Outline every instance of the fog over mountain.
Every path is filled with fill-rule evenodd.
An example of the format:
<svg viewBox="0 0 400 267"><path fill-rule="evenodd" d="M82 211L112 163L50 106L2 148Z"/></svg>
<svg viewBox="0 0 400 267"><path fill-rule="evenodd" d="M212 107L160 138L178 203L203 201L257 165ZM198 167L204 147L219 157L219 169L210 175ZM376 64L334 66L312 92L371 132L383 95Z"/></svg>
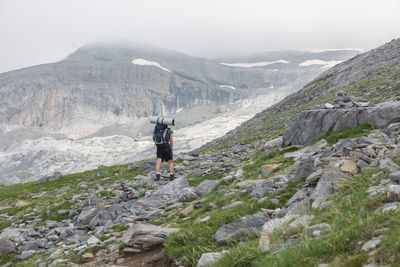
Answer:
<svg viewBox="0 0 400 267"><path fill-rule="evenodd" d="M255 51L290 49L360 48L367 50L398 36L400 27L400 2L396 0L379 1L375 0L335 0L321 1L315 0L297 1L291 0L275 1L255 0L250 2L244 0L194 1L172 0L129 1L91 0L82 1L54 0L1 0L0 5L0 73L28 66L58 61L85 44L100 41L133 40L157 45L186 53L192 56L212 58L217 57L251 53Z"/></svg>

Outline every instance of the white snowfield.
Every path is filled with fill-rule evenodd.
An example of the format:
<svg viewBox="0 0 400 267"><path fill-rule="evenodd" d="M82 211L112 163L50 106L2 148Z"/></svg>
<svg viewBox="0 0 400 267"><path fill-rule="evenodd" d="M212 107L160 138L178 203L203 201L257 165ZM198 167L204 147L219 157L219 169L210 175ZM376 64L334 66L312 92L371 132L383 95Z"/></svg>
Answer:
<svg viewBox="0 0 400 267"><path fill-rule="evenodd" d="M322 65L323 68L332 67L344 61L337 61L333 60L331 61L327 61L316 59L312 59L314 60L307 60L299 64L299 66L305 66L318 65Z"/></svg>
<svg viewBox="0 0 400 267"><path fill-rule="evenodd" d="M154 157L155 147L151 136L146 136L134 138L122 135L114 135L105 137L96 137L77 140L66 139L58 140L52 137L44 137L33 140L22 140L4 150L0 151L0 169L8 170L19 167L24 169L13 174L6 175L0 171L0 184L9 184L36 180L44 176L48 176L57 171L66 174L80 172L96 168L100 165L107 166L126 163ZM215 118L183 128L174 130L174 153L181 153L195 149L208 142L225 134L267 107L280 101L292 91L281 88L272 90L266 95L259 96L255 99L247 99L241 102L237 110L229 112Z"/></svg>
<svg viewBox="0 0 400 267"><path fill-rule="evenodd" d="M219 85L220 88L228 88L233 90L237 89L235 87L227 85Z"/></svg>
<svg viewBox="0 0 400 267"><path fill-rule="evenodd" d="M136 65L149 66L154 66L159 68L163 70L171 73L172 71L162 66L158 63L153 61L149 61L145 59L135 59L131 62Z"/></svg>
<svg viewBox="0 0 400 267"><path fill-rule="evenodd" d="M268 61L249 63L220 63L220 64L233 67L240 67L247 68L256 67L260 67L274 64L283 63L285 64L290 63L289 61L281 59L274 61Z"/></svg>

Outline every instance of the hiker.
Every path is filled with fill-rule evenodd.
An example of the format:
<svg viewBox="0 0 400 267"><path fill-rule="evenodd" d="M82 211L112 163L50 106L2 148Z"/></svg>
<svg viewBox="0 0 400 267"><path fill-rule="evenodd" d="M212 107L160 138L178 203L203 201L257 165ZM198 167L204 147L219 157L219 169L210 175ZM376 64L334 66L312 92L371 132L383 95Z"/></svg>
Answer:
<svg viewBox="0 0 400 267"><path fill-rule="evenodd" d="M161 175L160 171L161 163L164 162L168 162L169 166L169 179L172 180L176 177L174 176L173 155L173 132L168 126L163 124L157 123L154 129L153 134L153 141L155 142L157 149L156 173L156 181L160 180Z"/></svg>

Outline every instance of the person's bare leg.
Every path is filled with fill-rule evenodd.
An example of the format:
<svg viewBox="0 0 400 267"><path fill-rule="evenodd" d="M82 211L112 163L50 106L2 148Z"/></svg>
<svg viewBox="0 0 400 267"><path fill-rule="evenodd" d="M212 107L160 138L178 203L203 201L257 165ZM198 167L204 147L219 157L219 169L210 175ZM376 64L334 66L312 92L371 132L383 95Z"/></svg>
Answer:
<svg viewBox="0 0 400 267"><path fill-rule="evenodd" d="M159 173L160 173L160 171L162 160L161 158L157 158L156 165L156 172Z"/></svg>
<svg viewBox="0 0 400 267"><path fill-rule="evenodd" d="M169 160L168 162L169 166L170 178L174 178L174 171L173 160Z"/></svg>
<svg viewBox="0 0 400 267"><path fill-rule="evenodd" d="M160 171L162 160L161 158L157 158L156 165L156 178L155 178L157 182L159 180L161 176Z"/></svg>

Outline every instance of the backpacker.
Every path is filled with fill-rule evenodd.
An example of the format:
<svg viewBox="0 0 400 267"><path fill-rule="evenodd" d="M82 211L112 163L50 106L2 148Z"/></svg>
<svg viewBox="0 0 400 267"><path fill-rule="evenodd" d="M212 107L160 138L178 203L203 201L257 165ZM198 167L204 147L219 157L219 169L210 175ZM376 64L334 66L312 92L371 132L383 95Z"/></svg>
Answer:
<svg viewBox="0 0 400 267"><path fill-rule="evenodd" d="M156 145L169 143L170 133L169 128L165 125L161 124L157 124L155 127L153 134L153 141L154 141Z"/></svg>

